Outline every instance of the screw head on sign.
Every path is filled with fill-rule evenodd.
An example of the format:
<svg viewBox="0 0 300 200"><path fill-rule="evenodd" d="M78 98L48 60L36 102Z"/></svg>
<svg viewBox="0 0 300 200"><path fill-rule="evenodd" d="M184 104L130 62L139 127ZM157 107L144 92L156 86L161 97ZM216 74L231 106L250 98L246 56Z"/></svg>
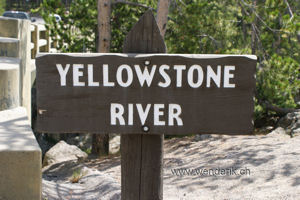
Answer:
<svg viewBox="0 0 300 200"><path fill-rule="evenodd" d="M142 131L145 132L149 132L150 128L148 126L144 125L143 127L142 125Z"/></svg>

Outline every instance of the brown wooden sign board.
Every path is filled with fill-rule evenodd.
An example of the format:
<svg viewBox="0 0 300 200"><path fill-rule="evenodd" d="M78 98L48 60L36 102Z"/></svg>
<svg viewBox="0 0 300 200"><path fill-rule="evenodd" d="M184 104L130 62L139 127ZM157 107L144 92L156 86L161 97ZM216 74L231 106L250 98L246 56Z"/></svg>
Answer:
<svg viewBox="0 0 300 200"><path fill-rule="evenodd" d="M253 129L253 121L256 57L249 55L224 55L172 54L42 54L36 59L37 69L37 108L38 112L37 127L38 132L57 133L112 133L127 134L131 133L160 134L193 134L204 133L227 134L250 134Z"/></svg>

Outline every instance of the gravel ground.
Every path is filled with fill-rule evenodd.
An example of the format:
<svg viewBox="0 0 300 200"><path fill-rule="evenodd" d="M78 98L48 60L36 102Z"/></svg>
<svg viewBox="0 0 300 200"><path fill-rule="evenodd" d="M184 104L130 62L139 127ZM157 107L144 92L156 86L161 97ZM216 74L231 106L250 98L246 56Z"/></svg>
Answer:
<svg viewBox="0 0 300 200"><path fill-rule="evenodd" d="M229 199L290 199L300 199L300 137L291 138L279 135L274 138L270 136L215 136L206 140L197 142L190 142L188 138L184 140L177 139L173 141L166 141L164 173L164 199L185 200L214 199L218 200ZM237 175L229 174L222 176L185 175L179 176L174 175L170 170L176 168L183 168L192 169L199 168L198 172L205 169L236 169ZM251 172L246 175L239 175L240 169L247 169Z"/></svg>
<svg viewBox="0 0 300 200"><path fill-rule="evenodd" d="M94 169L88 168L82 164L75 163L71 162L66 162L62 163L56 164L48 168L43 170L43 199L50 200L103 200L120 200L120 184L106 174ZM70 178L74 177L74 171L83 176L79 179L78 183L72 183Z"/></svg>
<svg viewBox="0 0 300 200"><path fill-rule="evenodd" d="M273 199L300 199L300 136L292 138L284 135L250 136L220 136L214 135L198 142L199 137L193 137L175 138L165 141L164 170L164 199L169 200L198 200L213 199L217 200L252 199ZM66 191L71 191L77 195L75 199L120 199L120 161L119 157L99 160L92 160L83 164L91 170L101 175L102 179L94 177L91 182L87 176L82 183L73 184L68 182L66 178L60 178L60 182L52 177L71 176L62 174L51 176L51 170L48 170L48 178L44 175L43 185L44 189L43 193L45 198L48 194L52 194L53 199L69 199L64 195L68 193L62 193L61 198L55 198L57 191L61 184L68 184L69 186L64 186ZM240 172L247 172L247 175L241 175ZM213 171L218 175L213 175ZM87 196L85 191L89 191ZM60 170L54 171L54 174ZM175 173L174 169L178 169Z"/></svg>

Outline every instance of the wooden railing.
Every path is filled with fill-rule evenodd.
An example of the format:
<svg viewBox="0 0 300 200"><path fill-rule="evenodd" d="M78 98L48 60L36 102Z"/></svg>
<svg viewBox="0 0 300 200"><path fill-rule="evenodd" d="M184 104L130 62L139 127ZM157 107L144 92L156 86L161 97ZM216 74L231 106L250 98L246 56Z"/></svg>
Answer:
<svg viewBox="0 0 300 200"><path fill-rule="evenodd" d="M51 48L51 46L55 46L51 40L49 32L43 24L33 24L35 23L31 24L31 59L35 59L36 55L40 52L50 52Z"/></svg>

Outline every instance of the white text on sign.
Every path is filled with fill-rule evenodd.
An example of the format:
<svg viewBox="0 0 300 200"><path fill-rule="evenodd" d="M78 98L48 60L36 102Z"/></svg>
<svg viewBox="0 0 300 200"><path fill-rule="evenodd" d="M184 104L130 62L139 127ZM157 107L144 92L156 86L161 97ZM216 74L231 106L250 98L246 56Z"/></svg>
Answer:
<svg viewBox="0 0 300 200"><path fill-rule="evenodd" d="M169 126L174 126L176 121L177 126L183 126L183 121L180 116L181 112L182 112L181 107L180 105L176 104L169 104L168 107L168 122L166 122L160 119L160 117L164 116L165 112L165 105L163 104L147 104L145 108L143 108L142 104L128 104L128 113L124 113L124 106L121 104L116 103L112 103L110 106L111 118L111 125L133 125L133 116L134 112L137 112L140 120L141 125L144 125L148 117L150 109L153 109L153 122L155 126L163 126L167 124Z"/></svg>
<svg viewBox="0 0 300 200"><path fill-rule="evenodd" d="M67 86L66 79L67 75L71 74L69 71L72 71L72 76L73 79L72 86L77 87L83 86L96 87L102 86L105 87L115 87L117 84L121 87L130 87L136 77L141 87L150 87L156 85L162 88L170 87L172 83L177 87L182 87L183 83L183 76L185 75L189 87L194 88L205 87L210 88L214 83L217 88L235 88L235 83L233 83L235 66L231 65L226 65L224 66L218 65L215 71L209 64L204 72L203 68L199 65L195 64L187 68L187 65L175 65L171 67L165 64L159 66L155 65L152 66L151 71L146 65L142 70L140 65L135 65L132 67L126 64L119 65L113 80L109 80L109 64L102 64L102 83L98 80L94 80L94 65L90 64L86 65L82 64L67 64L64 66L61 64L55 64L60 76L60 86ZM158 73L162 80L156 83L153 83L153 79L156 73ZM86 82L80 80L83 76L87 76L88 78ZM175 77L170 77L170 72L175 71ZM205 79L206 84L202 85ZM88 74L83 74L85 70ZM83 69L87 67L87 70ZM95 76L97 78L98 75Z"/></svg>
<svg viewBox="0 0 300 200"><path fill-rule="evenodd" d="M158 67L157 65L153 65L152 67L136 65L131 66L126 64L122 64L117 67L116 74L112 76L110 76L110 68L108 64L99 65L103 68L99 72L103 74L94 74L94 64L67 64L64 66L61 64L56 64L56 67L59 73L61 86L67 86L67 75L72 76L72 86L77 87L81 87L85 86L92 87L114 87L118 86L126 88L131 86L135 79L140 87L150 87L157 86L163 88L171 87L171 86L179 88L183 86L183 80L187 80L187 85L191 88L205 87L210 88L213 84L218 88L235 88L234 77L235 66L231 65L219 65L214 69L209 65L207 65L205 71L200 65L196 64L187 67L186 65L173 65L171 68L168 64L163 64ZM131 126L135 123L139 123L144 125L152 108L153 117L153 126L183 126L183 120L181 117L182 109L179 104L149 104L143 105L139 103L126 105L127 107L127 113L125 113L124 105L117 103L110 103L110 124L113 126L121 125L122 126L126 125ZM160 77L156 83L153 82L154 77L157 73ZM134 122L134 113L137 113L139 120L138 122ZM85 76L87 76L86 81L80 80ZM166 121L162 120L163 116L167 116ZM149 60L144 63L149 65ZM173 74L174 78L169 74ZM110 81L110 77L114 78Z"/></svg>

